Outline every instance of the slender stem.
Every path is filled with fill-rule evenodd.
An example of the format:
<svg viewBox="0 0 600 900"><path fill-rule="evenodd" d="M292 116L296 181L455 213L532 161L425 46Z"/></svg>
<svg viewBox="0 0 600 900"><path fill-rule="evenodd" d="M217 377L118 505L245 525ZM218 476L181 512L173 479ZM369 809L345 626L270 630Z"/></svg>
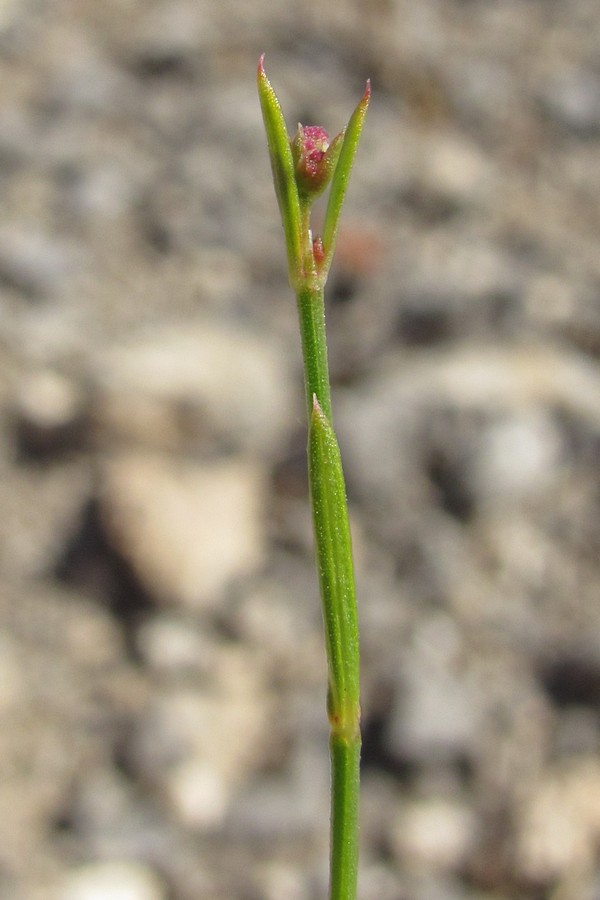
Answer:
<svg viewBox="0 0 600 900"><path fill-rule="evenodd" d="M317 397L320 406L331 423L331 401L325 325L324 292L322 286L308 286L297 291L297 300L304 365L304 375L307 407L309 418L313 409L313 395Z"/></svg>
<svg viewBox="0 0 600 900"><path fill-rule="evenodd" d="M282 111L265 71L262 56L256 73L275 186L286 240L289 281L296 293L302 343L309 430L308 453L309 482L328 665L328 713L331 729L331 823L330 900L355 900L357 887L360 736L359 671L359 640L351 540L343 470L332 418L327 354L323 290L334 251L340 213L370 97L369 83L346 128L322 152L313 140L316 132L321 142L328 137L322 128L300 129L291 144ZM310 222L311 203L332 179L322 237L313 243Z"/></svg>
<svg viewBox="0 0 600 900"><path fill-rule="evenodd" d="M330 900L355 900L357 887L360 736L359 673L359 641L351 542L344 478L337 439L332 425L323 296L323 287L308 287L297 294L304 363L306 393L309 412L309 436L308 447L309 481L328 664L328 713L331 729L330 748L331 778Z"/></svg>
<svg viewBox="0 0 600 900"><path fill-rule="evenodd" d="M359 731L356 737L349 741L332 734L330 741L331 772L332 784L330 871L330 900L355 900L357 887L358 845L359 770L361 743Z"/></svg>

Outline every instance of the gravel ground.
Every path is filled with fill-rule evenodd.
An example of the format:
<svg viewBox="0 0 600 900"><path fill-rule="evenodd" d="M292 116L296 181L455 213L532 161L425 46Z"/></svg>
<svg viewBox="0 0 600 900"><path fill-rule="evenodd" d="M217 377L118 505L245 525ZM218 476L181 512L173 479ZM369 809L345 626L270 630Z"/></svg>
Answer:
<svg viewBox="0 0 600 900"><path fill-rule="evenodd" d="M358 570L362 628L364 725L361 900L597 900L600 895L600 228L600 12L596 0L339 0L331 4L169 0L1 0L0 22L0 900L318 900L326 895L328 778L322 641L305 485L305 436L297 330L255 88L255 67L261 51L289 120L341 129L370 75L375 91L347 203L327 300L334 402L346 466Z"/></svg>

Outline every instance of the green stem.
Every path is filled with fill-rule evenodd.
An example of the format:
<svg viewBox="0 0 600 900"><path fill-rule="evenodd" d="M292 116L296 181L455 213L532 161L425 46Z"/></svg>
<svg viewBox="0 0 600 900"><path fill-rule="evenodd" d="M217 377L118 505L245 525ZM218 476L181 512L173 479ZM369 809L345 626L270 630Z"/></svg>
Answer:
<svg viewBox="0 0 600 900"><path fill-rule="evenodd" d="M344 479L339 448L331 420L331 406L322 287L308 287L297 294L302 342L307 400L309 411L309 436L308 447L309 481L328 664L328 712L331 729L330 750L331 772L330 900L355 900L357 886L360 735L359 674L359 641L351 541Z"/></svg>
<svg viewBox="0 0 600 900"><path fill-rule="evenodd" d="M332 259L341 209L370 97L369 83L347 126L320 155L314 144L314 133L301 128L291 145L281 107L266 75L261 57L256 75L276 191L286 241L289 281L296 292L301 332L309 429L308 453L309 482L328 665L328 713L331 729L331 827L330 900L355 900L357 887L360 736L359 673L359 645L352 551L344 478L338 444L333 427L327 355L323 289ZM322 238L313 244L310 226L311 203L331 178L331 185ZM321 140L327 135L322 128L316 128Z"/></svg>
<svg viewBox="0 0 600 900"><path fill-rule="evenodd" d="M313 406L313 395L317 397L320 406L331 423L331 401L325 325L324 298L323 288L319 286L313 287L308 286L299 290L297 294L297 300L303 355L306 399L309 418L312 414Z"/></svg>
<svg viewBox="0 0 600 900"><path fill-rule="evenodd" d="M355 900L357 888L358 844L359 770L361 742L359 732L354 740L348 741L332 734L330 742L332 790L330 868L330 900Z"/></svg>

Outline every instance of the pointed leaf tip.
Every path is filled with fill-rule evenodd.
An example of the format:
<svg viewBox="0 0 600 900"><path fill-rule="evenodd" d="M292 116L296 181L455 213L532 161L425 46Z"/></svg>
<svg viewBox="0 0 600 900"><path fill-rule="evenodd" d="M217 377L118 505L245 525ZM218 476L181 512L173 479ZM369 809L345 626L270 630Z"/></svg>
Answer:
<svg viewBox="0 0 600 900"><path fill-rule="evenodd" d="M320 432L323 428L331 432L331 423L329 418L329 414L325 412L316 394L313 394L312 403L312 409L310 412L310 424L312 428L317 428Z"/></svg>
<svg viewBox="0 0 600 900"><path fill-rule="evenodd" d="M349 178L366 115L371 93L370 79L367 79L364 93L351 116L343 135L343 141L337 164L333 175L325 217L322 236L325 253L325 259L322 266L322 272L326 275L329 270L334 252L339 220L342 206L346 192Z"/></svg>
<svg viewBox="0 0 600 900"><path fill-rule="evenodd" d="M285 120L278 100L264 69L264 53L259 59L257 75L258 91L265 128L271 163L275 190L280 210L285 235L290 279L292 284L300 271L302 257L300 200L295 177L294 162Z"/></svg>

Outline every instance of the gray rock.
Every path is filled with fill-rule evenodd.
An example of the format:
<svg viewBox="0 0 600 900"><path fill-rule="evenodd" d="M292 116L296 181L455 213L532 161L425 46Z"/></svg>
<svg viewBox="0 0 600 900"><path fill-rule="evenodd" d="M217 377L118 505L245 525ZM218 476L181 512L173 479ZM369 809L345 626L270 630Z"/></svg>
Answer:
<svg viewBox="0 0 600 900"><path fill-rule="evenodd" d="M447 763L473 755L481 714L467 677L461 674L456 662L460 649L460 636L452 621L443 615L423 623L413 640L413 647L403 654L400 664L396 702L389 721L387 732L387 745L391 753L401 760L408 760L417 765Z"/></svg>
<svg viewBox="0 0 600 900"><path fill-rule="evenodd" d="M181 687L165 692L147 707L137 726L129 750L131 763L144 779L150 779L177 822L189 829L202 832L217 829L222 825L236 792L260 763L268 729L270 699L254 660L247 652L231 649L220 654L212 674L211 683L202 691Z"/></svg>
<svg viewBox="0 0 600 900"><path fill-rule="evenodd" d="M287 434L289 410L297 394L292 389L282 347L269 340L265 342L237 327L224 327L214 322L196 322L180 327L154 329L122 342L99 355L97 368L99 391L97 411L99 426L116 436L157 446L199 446L219 443L266 455L277 452Z"/></svg>
<svg viewBox="0 0 600 900"><path fill-rule="evenodd" d="M542 101L546 109L566 128L585 137L596 137L600 132L600 88L597 72L577 67L552 76L544 86Z"/></svg>
<svg viewBox="0 0 600 900"><path fill-rule="evenodd" d="M47 298L57 290L66 277L74 272L81 260L81 251L69 242L38 230L32 230L25 227L3 227L0 236L0 281L30 298Z"/></svg>

